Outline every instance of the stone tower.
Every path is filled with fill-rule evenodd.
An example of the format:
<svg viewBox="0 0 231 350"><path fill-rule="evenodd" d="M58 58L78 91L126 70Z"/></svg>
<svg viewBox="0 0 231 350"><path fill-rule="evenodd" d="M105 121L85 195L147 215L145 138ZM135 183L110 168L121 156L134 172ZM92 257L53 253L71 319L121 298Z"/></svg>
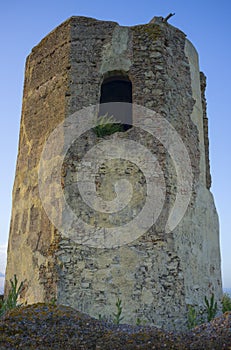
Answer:
<svg viewBox="0 0 231 350"><path fill-rule="evenodd" d="M220 300L222 291L221 280L218 218L210 188L211 183L208 148L208 135L205 93L206 78L199 70L197 52L181 31L156 16L149 24L125 27L113 22L103 21L82 17L71 17L50 33L35 47L27 58L18 156L13 195L13 207L9 240L6 279L6 294L9 287L9 281L15 273L19 280L25 280L21 301L29 303L48 301L55 297L58 303L67 304L96 317L100 314L109 317L114 311L117 298L122 299L124 322L135 323L137 318L165 328L183 328L186 323L187 308L189 304L199 308L205 297L214 293L216 300ZM95 172L93 181L97 195L105 203L109 202L115 204L115 210L98 211L82 199L78 179L81 167L90 168L96 156L92 155L91 149L97 146L99 155L107 149L112 156L101 162ZM87 123L89 114L108 116L111 112L105 103L121 104L119 115L125 114L128 119L121 118L121 128L118 132L99 135L96 128ZM122 200L130 200L123 208L114 199L126 192L129 181L131 189ZM144 229L142 215L153 216L153 222ZM126 157L113 152L117 145L126 148ZM146 155L155 159L155 165L150 164L144 171ZM139 219L127 232L123 231L125 227L139 215ZM82 219L83 225L78 226L71 215ZM116 182L126 186L116 190L114 186ZM147 204L148 195L152 200L143 212L142 207ZM90 233L83 229L85 224L93 229ZM132 149L138 144L142 145L136 153ZM53 142L48 142L50 135L55 135ZM56 181L57 167L61 177ZM141 227L143 231L137 235L136 231ZM91 234L96 234L95 241L91 239ZM45 147L52 144L52 151ZM113 242L110 246L110 231ZM51 134L58 128L58 134Z"/></svg>

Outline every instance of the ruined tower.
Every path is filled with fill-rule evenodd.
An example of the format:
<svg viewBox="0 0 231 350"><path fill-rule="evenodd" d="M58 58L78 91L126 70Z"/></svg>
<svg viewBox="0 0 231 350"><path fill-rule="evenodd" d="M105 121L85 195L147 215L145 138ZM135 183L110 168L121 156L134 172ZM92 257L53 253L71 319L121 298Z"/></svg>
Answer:
<svg viewBox="0 0 231 350"><path fill-rule="evenodd" d="M205 93L206 78L199 70L197 52L183 32L157 17L147 24L130 27L123 27L114 22L103 21L82 17L71 17L46 36L27 57L17 166L13 194L13 206L9 240L6 279L6 294L9 287L9 281L15 273L19 280L25 280L21 300L30 303L48 301L54 298L60 303L67 304L96 317L100 314L109 317L115 310L115 303L118 298L122 299L124 322L135 323L137 318L165 328L180 328L185 326L188 304L199 308L205 297L214 293L217 300L222 298L218 218L210 188L211 183L208 148L208 136ZM99 155L103 157L107 151L111 154L92 171L98 207L106 210L97 210L92 201L87 202L82 198L81 185L88 191L88 182L78 181L83 167L83 178ZM112 133L97 129L99 117L114 115L113 109L107 103L119 104L121 108L115 118L121 122L120 129ZM116 198L122 198L127 204L121 207ZM81 218L82 226L77 224L72 217ZM105 209L108 202L115 206L113 210ZM118 145L125 148L119 157ZM97 146L98 156L91 152ZM152 219L146 227L143 221ZM120 183L122 187L116 189L115 183ZM86 227L91 227L92 231L88 233Z"/></svg>

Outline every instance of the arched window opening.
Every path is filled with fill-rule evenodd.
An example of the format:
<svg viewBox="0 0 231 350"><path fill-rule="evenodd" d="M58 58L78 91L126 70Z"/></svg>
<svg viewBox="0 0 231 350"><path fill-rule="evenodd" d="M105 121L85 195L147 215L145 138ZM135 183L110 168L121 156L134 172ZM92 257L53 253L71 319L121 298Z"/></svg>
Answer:
<svg viewBox="0 0 231 350"><path fill-rule="evenodd" d="M132 84L127 76L119 75L115 75L104 79L104 80L101 86L100 106L99 113L99 117L107 115L108 117L112 117L117 120L121 122L121 126L120 130L115 131L126 131L132 127ZM105 103L109 103L111 102L124 102L122 103L118 103L110 105L104 105Z"/></svg>

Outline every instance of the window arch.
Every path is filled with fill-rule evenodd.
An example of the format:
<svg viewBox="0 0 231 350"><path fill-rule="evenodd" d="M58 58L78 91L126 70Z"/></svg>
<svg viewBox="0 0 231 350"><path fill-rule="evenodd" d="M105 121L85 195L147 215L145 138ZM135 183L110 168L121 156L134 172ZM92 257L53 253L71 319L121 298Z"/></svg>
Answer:
<svg viewBox="0 0 231 350"><path fill-rule="evenodd" d="M105 78L101 86L100 105L99 116L102 116L106 114L109 116L113 116L116 120L120 121L123 126L123 131L129 130L132 126L132 84L130 80L127 75L118 74L114 74ZM111 105L103 105L110 102L126 102L124 103L119 103Z"/></svg>

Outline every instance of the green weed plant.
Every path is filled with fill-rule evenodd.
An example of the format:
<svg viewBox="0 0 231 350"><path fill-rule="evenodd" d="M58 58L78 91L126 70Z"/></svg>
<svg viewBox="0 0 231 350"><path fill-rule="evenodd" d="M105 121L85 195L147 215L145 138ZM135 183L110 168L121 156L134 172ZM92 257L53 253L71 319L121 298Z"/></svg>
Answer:
<svg viewBox="0 0 231 350"><path fill-rule="evenodd" d="M112 135L113 133L118 132L124 131L124 128L122 124L112 116L108 116L108 113L107 113L103 116L101 116L97 118L96 123L97 124L94 128L94 132L96 133L97 137L101 138L108 135Z"/></svg>
<svg viewBox="0 0 231 350"><path fill-rule="evenodd" d="M229 294L228 293L224 293L222 299L222 312L224 313L228 311L231 311L231 298Z"/></svg>
<svg viewBox="0 0 231 350"><path fill-rule="evenodd" d="M123 319L125 317L120 316L122 315L122 300L118 298L116 304L117 312L115 313L113 313L114 319L114 323L117 325L119 325Z"/></svg>
<svg viewBox="0 0 231 350"><path fill-rule="evenodd" d="M21 292L22 291L24 282L21 282L19 286L18 287L18 282L17 277L18 276L14 275L14 280L10 279L11 287L8 295L6 299L4 300L3 301L0 307L0 316L4 315L6 312L17 307L20 307L21 305L22 304L18 304L18 299Z"/></svg>

